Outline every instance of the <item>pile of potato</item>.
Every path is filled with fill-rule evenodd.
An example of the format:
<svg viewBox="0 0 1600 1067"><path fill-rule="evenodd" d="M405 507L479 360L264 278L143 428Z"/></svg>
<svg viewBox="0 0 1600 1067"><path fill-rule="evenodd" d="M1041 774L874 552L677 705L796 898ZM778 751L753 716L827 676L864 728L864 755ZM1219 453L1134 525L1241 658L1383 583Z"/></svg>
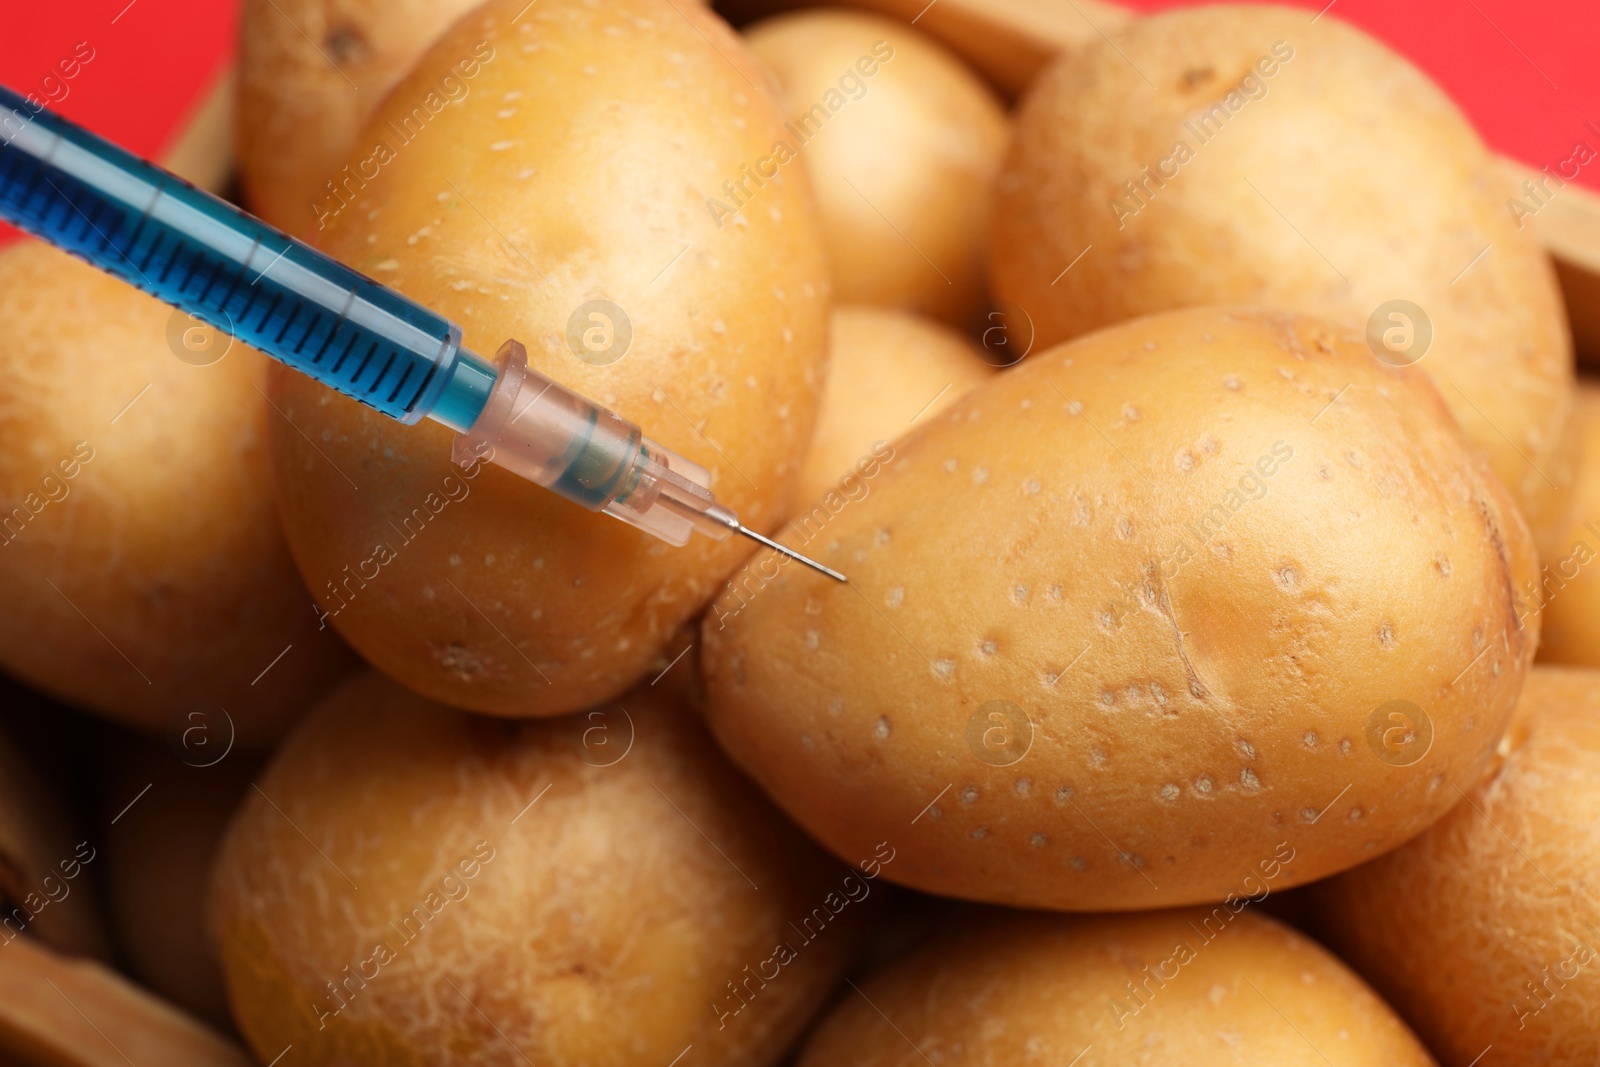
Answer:
<svg viewBox="0 0 1600 1067"><path fill-rule="evenodd" d="M1121 1064L1578 1065L1600 1058L1600 644L1600 388L1581 384L1549 256L1509 210L1506 176L1451 100L1406 61L1329 12L1225 5L1111 18L1029 79L1002 77L982 24L937 36L890 14L827 8L740 10L740 30L694 0L244 0L233 191L251 211L458 322L477 353L519 338L533 364L712 472L714 491L748 523L849 576L843 585L737 540L672 548L485 465L456 466L442 426L403 426L308 380L34 241L0 249L0 597L0 706L0 1054L27 1064L514 1065L611 1067Z"/></svg>

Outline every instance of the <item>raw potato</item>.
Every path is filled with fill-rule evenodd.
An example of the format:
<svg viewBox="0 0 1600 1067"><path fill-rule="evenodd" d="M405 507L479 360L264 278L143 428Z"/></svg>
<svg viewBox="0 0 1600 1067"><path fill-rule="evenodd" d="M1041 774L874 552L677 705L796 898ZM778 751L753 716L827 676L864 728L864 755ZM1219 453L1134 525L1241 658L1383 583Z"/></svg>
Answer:
<svg viewBox="0 0 1600 1067"><path fill-rule="evenodd" d="M195 719L178 737L176 748L154 740L117 738L113 753L102 770L102 828L98 838L105 845L109 910L119 950L131 971L148 988L217 1027L231 1027L220 965L204 923L210 870L230 815L239 805L259 762L239 752L225 752L215 732L221 724Z"/></svg>
<svg viewBox="0 0 1600 1067"><path fill-rule="evenodd" d="M237 152L245 199L254 213L295 236L315 235L319 217L338 201L328 185L339 188L346 178L341 172L368 118L429 46L455 20L478 5L482 0L243 0L240 23Z"/></svg>
<svg viewBox="0 0 1600 1067"><path fill-rule="evenodd" d="M859 306L835 308L831 322L829 374L815 433L793 498L800 514L852 473L860 481L860 469L871 457L874 447L893 440L911 428L913 420L929 419L994 373L964 338L947 327L905 312Z"/></svg>
<svg viewBox="0 0 1600 1067"><path fill-rule="evenodd" d="M708 11L663 0L624 0L595 7L577 0L543 0L512 25L527 0L486 4L441 40L373 120L376 137L452 70L471 75L472 92L425 127L426 150L401 143L360 200L334 218L323 239L327 251L464 325L466 346L488 355L513 336L528 344L530 364L641 425L647 434L712 471L714 491L750 526L767 530L782 518L815 417L825 368L829 282L803 172L791 167L745 224L718 230L705 203L724 179L767 150L781 125L776 105L746 77L761 77L737 37ZM505 715L559 715L614 697L640 678L669 637L700 610L749 549L738 539L672 548L605 515L590 513L499 468L457 468L451 461L452 433L435 423L403 427L288 370L278 370L270 394L288 418L276 426L277 486L288 537L302 572L339 630L374 665L421 693L457 707Z"/></svg>
<svg viewBox="0 0 1600 1067"><path fill-rule="evenodd" d="M318 619L287 550L273 503L265 423L282 420L261 401L266 360L238 344L210 366L206 347L180 360L193 323L154 299L54 249L30 240L0 249L0 320L7 324L0 350L0 374L9 384L0 403L0 597L0 666L40 690L144 730L160 733L194 707L226 708L242 745L268 742L352 664L349 650Z"/></svg>
<svg viewBox="0 0 1600 1067"><path fill-rule="evenodd" d="M1285 1067L1433 1067L1434 1061L1389 1007L1341 963L1314 942L1267 917L1220 907L1111 917L995 915L953 927L957 931L861 983L861 996L847 994L801 1055L798 1067L918 1067L927 1063L1054 1064L1093 1067L1169 1063L1198 1067L1268 1064Z"/></svg>
<svg viewBox="0 0 1600 1067"><path fill-rule="evenodd" d="M230 63L217 76L211 87L195 107L190 119L159 160L164 167L198 187L219 196L224 196L236 170L233 148L236 133L235 110L238 80L236 66Z"/></svg>
<svg viewBox="0 0 1600 1067"><path fill-rule="evenodd" d="M1134 13L1120 3L1091 0L946 0L930 5L923 0L849 0L850 6L875 10L916 27L949 47L1010 99L1014 99L1043 67L1065 50L1079 46L1133 17ZM715 7L738 25L797 6L790 0L720 0Z"/></svg>
<svg viewBox="0 0 1600 1067"><path fill-rule="evenodd" d="M1534 610L1543 610L1544 618L1539 655L1542 660L1570 665L1600 667L1600 577L1592 565L1600 555L1600 386L1580 379L1572 425L1578 448L1575 478L1565 504L1563 521L1554 526L1555 535L1543 557L1537 585L1527 593Z"/></svg>
<svg viewBox="0 0 1600 1067"><path fill-rule="evenodd" d="M321 705L288 740L231 827L218 866L213 910L236 1020L263 1064L292 1042L301 1064L665 1066L692 1044L694 1062L757 1066L774 1061L837 981L882 885L833 863L782 819L722 758L693 715L648 687L613 704L561 721L515 722L474 717L428 702L378 675L355 679ZM859 859L875 875L880 857L871 849ZM778 944L791 944L790 958L774 961Z"/></svg>
<svg viewBox="0 0 1600 1067"><path fill-rule="evenodd" d="M1019 906L1119 910L1218 900L1241 889L1282 846L1298 853L1271 881L1275 890L1344 870L1417 834L1458 799L1446 782L1469 780L1487 760L1508 718L1537 643L1538 616L1522 620L1518 590L1536 567L1530 536L1504 488L1467 450L1427 376L1373 361L1359 336L1284 313L1190 309L1115 327L1024 361L899 441L868 496L838 513L813 551L851 577L849 588L789 566L767 583L720 596L704 630L709 722L728 753L813 835L844 857L887 837L901 854L887 876L926 891ZM1392 721L1395 700L1432 724L1431 746Z"/></svg>
<svg viewBox="0 0 1600 1067"><path fill-rule="evenodd" d="M1009 136L1009 121L993 92L945 47L909 25L874 14L826 9L782 15L749 28L748 45L774 78L790 123L781 134L782 152L774 144L720 195L720 202L746 219L762 210L760 185L769 171L788 172L797 153L815 189L830 257L835 294L840 301L904 308L963 325L973 318L985 298L982 262L994 180Z"/></svg>
<svg viewBox="0 0 1600 1067"><path fill-rule="evenodd" d="M1454 103L1407 62L1331 14L1313 24L1299 8L1215 6L1175 12L1136 22L1059 61L1035 84L1020 111L1014 145L998 185L991 250L996 293L1026 309L1039 331L1036 350L1102 326L1170 308L1205 304L1262 303L1314 314L1385 337L1400 351L1375 346L1392 362L1421 359L1468 437L1512 489L1536 535L1552 524L1560 485L1569 479L1562 438L1573 391L1571 344L1552 267L1531 229L1519 231L1506 206L1507 186L1485 147ZM1389 318L1392 300L1411 301L1431 320L1432 346L1421 349L1422 321Z"/></svg>
<svg viewBox="0 0 1600 1067"><path fill-rule="evenodd" d="M1600 672L1541 666L1531 671L1511 727L1496 755L1494 770L1473 785L1473 778L1452 779L1451 793L1463 799L1438 824L1394 852L1315 888L1315 912L1332 944L1382 991L1451 1067L1464 1067L1493 1045L1492 1060L1503 1067L1564 1067L1593 1064L1600 1056L1600 987L1594 980L1600 957L1600 933L1592 888L1600 847L1594 831L1600 815Z"/></svg>

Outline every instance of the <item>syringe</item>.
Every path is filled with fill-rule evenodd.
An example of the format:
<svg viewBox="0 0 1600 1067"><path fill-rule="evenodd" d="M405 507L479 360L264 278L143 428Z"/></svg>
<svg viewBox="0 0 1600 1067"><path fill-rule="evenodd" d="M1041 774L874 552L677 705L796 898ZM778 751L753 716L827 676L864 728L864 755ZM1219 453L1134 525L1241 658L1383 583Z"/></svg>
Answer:
<svg viewBox="0 0 1600 1067"><path fill-rule="evenodd" d="M720 541L737 532L837 579L844 576L744 526L711 492L709 472L644 436L640 428L528 367L523 345L508 339L492 363L461 347L461 327L200 189L0 86L0 217L350 397L408 425L428 416L458 432L453 457L462 464L485 458L586 508L615 516L673 545L684 545L694 530Z"/></svg>

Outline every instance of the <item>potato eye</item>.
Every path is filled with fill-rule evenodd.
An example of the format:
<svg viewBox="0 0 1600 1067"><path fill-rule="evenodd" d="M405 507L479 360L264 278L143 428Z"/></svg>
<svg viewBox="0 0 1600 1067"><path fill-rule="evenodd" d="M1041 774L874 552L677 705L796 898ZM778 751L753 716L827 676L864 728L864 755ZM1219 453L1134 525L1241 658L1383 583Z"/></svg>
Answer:
<svg viewBox="0 0 1600 1067"><path fill-rule="evenodd" d="M366 58L370 51L368 43L360 31L347 25L331 27L325 39L325 49L333 61L338 64L358 62Z"/></svg>
<svg viewBox="0 0 1600 1067"><path fill-rule="evenodd" d="M1213 68L1209 67L1192 67L1185 70L1181 76L1180 81L1183 91L1192 92L1210 82L1215 78L1215 72Z"/></svg>

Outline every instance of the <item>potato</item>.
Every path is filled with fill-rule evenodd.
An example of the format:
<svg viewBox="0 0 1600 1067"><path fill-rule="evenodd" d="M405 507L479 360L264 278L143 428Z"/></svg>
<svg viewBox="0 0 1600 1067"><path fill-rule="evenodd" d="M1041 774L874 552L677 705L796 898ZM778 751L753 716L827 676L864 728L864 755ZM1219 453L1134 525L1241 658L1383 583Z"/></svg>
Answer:
<svg viewBox="0 0 1600 1067"><path fill-rule="evenodd" d="M837 980L875 903L880 856L869 848L859 874L828 861L727 765L692 715L648 686L622 701L561 721L514 722L477 718L435 705L374 674L353 681L319 706L285 744L230 828L217 869L213 912L236 1020L263 1063L292 1043L298 1063L632 1065L663 1067L692 1045L694 1062L754 1066L775 1060Z"/></svg>
<svg viewBox="0 0 1600 1067"><path fill-rule="evenodd" d="M1594 1063L1600 1055L1600 989L1592 979L1600 960L1600 935L1590 887L1600 850L1593 828L1600 815L1600 672L1540 665L1531 672L1511 727L1497 752L1493 771L1480 779L1452 777L1448 792L1461 801L1437 824L1396 851L1313 889L1323 935L1396 1005L1447 1064L1465 1066L1493 1045L1492 1061L1502 1067L1556 1067Z"/></svg>
<svg viewBox="0 0 1600 1067"><path fill-rule="evenodd" d="M874 447L893 440L918 421L935 415L972 388L991 377L994 372L959 334L934 322L903 312L859 306L835 308L831 324L829 373L815 433L794 496L801 513L852 473L859 479L860 467L870 460Z"/></svg>
<svg viewBox="0 0 1600 1067"><path fill-rule="evenodd" d="M163 153L160 162L165 168L194 185L218 196L225 196L235 178L236 164L233 146L236 134L235 108L238 86L237 67L230 62L216 77L211 87L193 108L189 119Z"/></svg>
<svg viewBox="0 0 1600 1067"><path fill-rule="evenodd" d="M224 751L217 736L205 737L222 725L195 719L187 736L178 731L174 745L120 735L112 740L101 769L103 822L98 840L104 843L108 909L119 950L130 970L148 988L213 1025L231 1027L219 961L204 922L210 870L228 821L248 788L259 761L244 754Z"/></svg>
<svg viewBox="0 0 1600 1067"><path fill-rule="evenodd" d="M577 0L545 0L512 24L526 2L488 3L443 38L380 110L365 140L382 140L452 71L471 81L473 93L427 122L425 150L401 143L355 203L332 220L324 237L325 250L463 324L468 347L490 354L510 336L528 343L530 364L639 424L661 444L711 469L717 496L753 528L769 529L782 518L819 403L825 366L828 287L824 257L803 172L790 167L743 223L719 229L705 206L723 181L769 148L782 120L737 37L706 10L661 0L629 0L596 8ZM749 549L740 539L672 548L609 517L583 510L500 469L458 468L450 461L452 435L438 424L402 427L289 371L281 371L270 392L288 417L275 436L277 485L290 542L303 574L336 626L370 662L426 696L472 710L509 715L560 715L615 696L641 677L670 635L697 614Z"/></svg>
<svg viewBox="0 0 1600 1067"><path fill-rule="evenodd" d="M293 235L305 237L319 230L318 221L337 200L347 176L341 170L365 122L423 52L455 20L478 5L482 0L244 0L240 16L237 150L242 188L252 211Z"/></svg>
<svg viewBox="0 0 1600 1067"><path fill-rule="evenodd" d="M990 249L996 292L1029 312L1043 347L1105 325L1164 309L1216 303L1268 304L1316 314L1365 331L1378 358L1428 369L1467 436L1512 489L1536 535L1548 528L1565 472L1560 437L1571 404L1572 352L1554 273L1531 230L1519 231L1506 206L1507 188L1490 155L1456 105L1409 63L1331 14L1311 24L1302 9L1209 5L1139 21L1061 60L1035 83L1019 113L1016 138L1000 179Z"/></svg>
<svg viewBox="0 0 1600 1067"><path fill-rule="evenodd" d="M1388 1006L1335 958L1312 941L1267 917L1220 907L1110 917L997 914L955 926L948 935L863 982L858 995L846 994L801 1055L798 1067L914 1067L924 1063L1108 1065L1178 1063L1200 1067L1271 1064L1281 1067L1432 1067L1434 1061Z"/></svg>
<svg viewBox="0 0 1600 1067"><path fill-rule="evenodd" d="M1000 90L1007 100L1015 99L1039 71L1064 50L1077 47L1137 15L1126 6L1102 0L946 0L931 5L923 0L849 0L849 7L872 9L907 24L914 22L917 29L941 41ZM799 6L790 0L718 0L716 7L737 25Z"/></svg>
<svg viewBox="0 0 1600 1067"><path fill-rule="evenodd" d="M1284 313L1191 308L1125 324L1027 359L900 440L869 494L832 517L819 559L849 574L849 587L759 559L749 569L767 580L732 587L703 628L709 721L728 753L814 836L845 857L888 837L901 853L887 876L926 891L1006 904L1075 910L1148 908L1242 894L1282 847L1298 854L1273 873L1274 890L1322 877L1395 846L1436 820L1457 797L1444 783L1468 779L1485 763L1508 718L1537 643L1538 617L1523 618L1518 590L1536 566L1529 534L1502 485L1468 452L1427 376L1373 360L1358 335Z"/></svg>
<svg viewBox="0 0 1600 1067"><path fill-rule="evenodd" d="M0 407L0 666L40 690L146 731L162 731L195 707L226 709L242 745L269 741L352 664L349 650L318 620L285 545L272 498L266 439L266 420L281 421L261 400L265 360L258 354L213 333L193 352L185 343L200 335L188 317L57 250L26 240L0 250L0 373L8 382Z"/></svg>
<svg viewBox="0 0 1600 1067"><path fill-rule="evenodd" d="M1539 658L1551 662L1600 668L1600 579L1591 565L1600 554L1600 387L1589 381L1580 381L1572 423L1578 448L1576 467L1577 475L1564 502L1562 521L1553 526L1554 537L1544 554L1537 585L1525 591L1535 610L1544 612Z"/></svg>
<svg viewBox="0 0 1600 1067"><path fill-rule="evenodd" d="M947 48L910 25L874 14L836 10L785 13L748 29L749 47L772 74L789 121L777 142L723 191L724 222L760 210L761 183L798 155L815 188L831 263L835 294L840 301L904 308L964 325L984 301L983 256L993 185L1009 135L1009 122L995 94Z"/></svg>

